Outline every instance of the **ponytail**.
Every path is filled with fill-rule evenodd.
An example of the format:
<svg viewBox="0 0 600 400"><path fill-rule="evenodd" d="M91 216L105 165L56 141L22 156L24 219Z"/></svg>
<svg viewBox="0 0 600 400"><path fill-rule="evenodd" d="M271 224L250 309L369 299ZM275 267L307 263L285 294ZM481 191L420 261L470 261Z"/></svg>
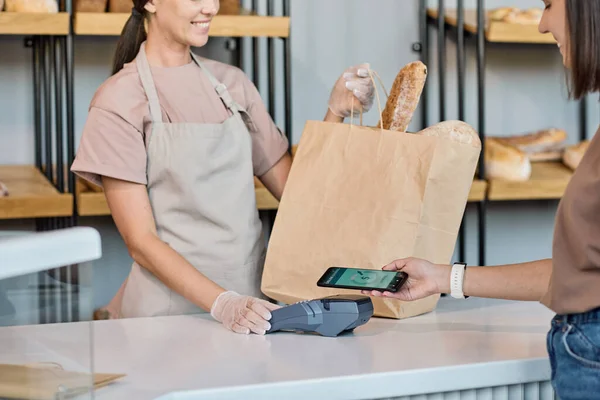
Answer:
<svg viewBox="0 0 600 400"><path fill-rule="evenodd" d="M126 63L133 61L137 55L142 44L146 39L144 10L144 6L147 0L134 0L134 5L132 12L123 29L120 37L118 41L113 63L113 68L112 73L113 75L120 71Z"/></svg>

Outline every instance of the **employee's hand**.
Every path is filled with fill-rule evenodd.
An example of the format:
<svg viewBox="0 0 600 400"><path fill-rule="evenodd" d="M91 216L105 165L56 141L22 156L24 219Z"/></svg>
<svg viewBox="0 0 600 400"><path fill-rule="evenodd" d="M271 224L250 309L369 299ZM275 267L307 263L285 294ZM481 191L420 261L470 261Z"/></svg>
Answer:
<svg viewBox="0 0 600 400"><path fill-rule="evenodd" d="M354 103L354 114L358 116L361 111L365 113L369 111L373 104L374 96L374 85L369 72L370 64L363 64L348 68L336 82L331 92L329 103L329 108L332 113L339 117L344 118L349 117Z"/></svg>
<svg viewBox="0 0 600 400"><path fill-rule="evenodd" d="M446 292L450 283L451 267L447 266L434 264L422 259L412 258L396 260L382 269L392 271L402 271L408 274L408 279L398 292L362 291L363 294L379 297L395 298L405 301L412 301L424 298L432 295Z"/></svg>
<svg viewBox="0 0 600 400"><path fill-rule="evenodd" d="M231 291L226 291L219 295L211 307L211 314L213 318L222 323L225 327L234 332L244 334L253 333L263 335L270 327L271 312L279 307L279 306L257 298L249 296L243 296Z"/></svg>

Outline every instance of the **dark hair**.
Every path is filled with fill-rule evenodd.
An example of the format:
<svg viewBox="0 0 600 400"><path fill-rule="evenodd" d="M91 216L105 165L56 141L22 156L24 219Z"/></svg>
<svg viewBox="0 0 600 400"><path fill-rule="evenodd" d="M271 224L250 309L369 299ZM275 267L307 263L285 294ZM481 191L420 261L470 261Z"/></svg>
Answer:
<svg viewBox="0 0 600 400"><path fill-rule="evenodd" d="M588 93L600 91L600 0L566 0L566 14L568 34L568 45L570 69L570 95L576 99L580 99Z"/></svg>
<svg viewBox="0 0 600 400"><path fill-rule="evenodd" d="M113 63L112 75L120 71L124 65L134 60L138 53L142 43L146 40L145 21L145 11L144 7L148 0L133 0L133 5L132 12L123 29L118 41Z"/></svg>

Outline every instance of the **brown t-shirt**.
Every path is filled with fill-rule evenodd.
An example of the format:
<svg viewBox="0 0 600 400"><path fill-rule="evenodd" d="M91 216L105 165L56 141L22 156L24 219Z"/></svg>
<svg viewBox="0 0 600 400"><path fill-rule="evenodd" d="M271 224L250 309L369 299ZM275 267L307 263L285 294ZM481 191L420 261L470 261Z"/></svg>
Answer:
<svg viewBox="0 0 600 400"><path fill-rule="evenodd" d="M548 291L542 300L543 303L558 314L582 313L600 307L600 129L591 141L589 147L571 179L557 211L553 248L553 262L552 275Z"/></svg>
<svg viewBox="0 0 600 400"><path fill-rule="evenodd" d="M81 177L101 186L101 175L146 185L146 154L145 139L150 137L152 124L147 97L142 86L135 60L101 85L93 97L76 156L71 170ZM157 90L164 122L181 123L222 123L230 115L203 71L193 62L177 67L150 67ZM255 132L251 132L254 175L259 177L268 171L288 150L288 141L272 120L255 86L239 68L215 61L203 59L203 63L220 82L224 83L235 101L249 113L257 128Z"/></svg>

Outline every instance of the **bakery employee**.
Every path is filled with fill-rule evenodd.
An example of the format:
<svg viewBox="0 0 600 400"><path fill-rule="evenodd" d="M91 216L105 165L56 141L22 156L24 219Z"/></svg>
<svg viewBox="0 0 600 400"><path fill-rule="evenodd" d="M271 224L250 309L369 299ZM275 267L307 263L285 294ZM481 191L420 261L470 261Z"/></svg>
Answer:
<svg viewBox="0 0 600 400"><path fill-rule="evenodd" d="M591 141L588 149L576 170L560 203L557 213L551 259L512 265L482 268L468 267L464 274L464 265L449 266L432 264L427 261L413 258L398 260L383 268L389 270L403 270L410 276L403 290L396 294L386 293L382 295L408 301L439 293L451 293L454 297L473 296L517 300L540 301L557 314L552 322L547 343L553 372L552 381L560 400L600 398L600 129ZM571 93L574 98L580 98L587 93L600 92L600 0L545 0L545 9L539 28L540 32L552 34L557 41L566 67L571 71Z"/></svg>
<svg viewBox="0 0 600 400"><path fill-rule="evenodd" d="M191 52L190 46L204 46L207 42L211 21L219 9L219 0L136 0L117 46L113 74L95 93L72 171L84 178L103 187L114 221L134 261L130 274L114 301L121 317L139 317L207 312L234 332L263 334L269 327L270 311L277 306L260 299L260 285L265 249L256 203L253 180L255 175L277 199L281 197L291 165L287 142L270 117L256 88L238 68L199 58ZM352 109L367 111L372 107L374 89L365 64L345 71L332 89L325 121L342 122Z"/></svg>

